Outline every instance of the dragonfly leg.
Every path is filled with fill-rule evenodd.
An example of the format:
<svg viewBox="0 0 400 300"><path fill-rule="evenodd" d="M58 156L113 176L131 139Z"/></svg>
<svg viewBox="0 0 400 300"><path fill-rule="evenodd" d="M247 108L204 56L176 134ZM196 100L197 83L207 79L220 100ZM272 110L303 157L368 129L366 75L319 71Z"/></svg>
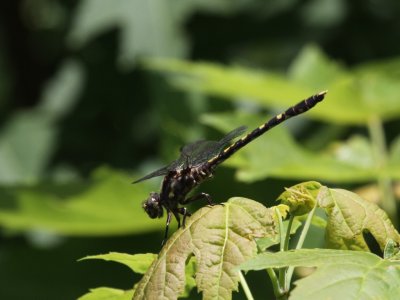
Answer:
<svg viewBox="0 0 400 300"><path fill-rule="evenodd" d="M181 227L180 216L179 217L180 210L176 208L172 210L172 212L174 215L176 219L178 224L178 228L180 228Z"/></svg>
<svg viewBox="0 0 400 300"><path fill-rule="evenodd" d="M180 208L179 209L179 213L183 215L183 217L182 226L185 227L186 219L186 217L190 217L191 215L190 211L189 213L186 207L182 207Z"/></svg>
<svg viewBox="0 0 400 300"><path fill-rule="evenodd" d="M167 215L166 226L165 231L164 238L161 244L163 246L165 243L167 239L168 235L169 225L171 221L171 217L172 217L171 211L168 211Z"/></svg>
<svg viewBox="0 0 400 300"><path fill-rule="evenodd" d="M183 200L181 204L186 204L202 199L206 199L209 206L214 206L214 204L210 195L202 192L203 193L198 194Z"/></svg>

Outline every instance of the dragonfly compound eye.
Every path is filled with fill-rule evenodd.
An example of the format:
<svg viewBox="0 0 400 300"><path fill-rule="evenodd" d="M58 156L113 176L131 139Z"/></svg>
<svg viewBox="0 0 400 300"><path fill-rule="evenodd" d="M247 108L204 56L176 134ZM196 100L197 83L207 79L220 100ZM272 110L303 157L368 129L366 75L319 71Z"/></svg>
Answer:
<svg viewBox="0 0 400 300"><path fill-rule="evenodd" d="M158 217L159 218L163 216L163 209L160 203L160 198L158 193L150 193L150 195L148 199L144 201L142 206L144 210L145 210L149 217L153 219Z"/></svg>

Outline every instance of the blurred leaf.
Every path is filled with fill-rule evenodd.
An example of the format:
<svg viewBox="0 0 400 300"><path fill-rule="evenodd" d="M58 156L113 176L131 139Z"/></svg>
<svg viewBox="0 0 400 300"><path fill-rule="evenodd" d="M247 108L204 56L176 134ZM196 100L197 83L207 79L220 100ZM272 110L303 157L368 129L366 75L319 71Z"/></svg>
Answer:
<svg viewBox="0 0 400 300"><path fill-rule="evenodd" d="M325 229L327 224L327 221L321 217L317 215L314 214L314 215L311 221L311 224L316 227L319 228ZM297 216L296 219L300 222L305 222L307 218L308 215L303 215L301 216Z"/></svg>
<svg viewBox="0 0 400 300"><path fill-rule="evenodd" d="M387 76L394 79L400 79L400 57L395 57L393 58L389 58L380 60L370 61L367 62L359 66L355 69L357 73L362 74L368 74L373 73L382 76Z"/></svg>
<svg viewBox="0 0 400 300"><path fill-rule="evenodd" d="M330 299L334 300L349 299L397 299L400 289L400 264L382 259L373 254L364 252L322 249L298 249L300 250L272 253L266 252L260 254L241 265L241 270L263 270L267 268L280 268L288 266L299 267L299 266L312 267L319 267L316 271L306 278L296 281L296 287L291 293L290 299Z"/></svg>
<svg viewBox="0 0 400 300"><path fill-rule="evenodd" d="M209 63L196 63L180 60L153 59L146 62L146 66L150 69L166 72L168 76L167 79L174 85L185 90L194 91L200 91L219 96L230 98L246 98L246 100L265 105L273 105L283 107L295 104L295 100L302 100L298 97L307 97L321 90L316 91L309 87L293 83L289 84L287 79L282 75L255 70L246 69L239 67L227 67L220 65ZM310 111L310 115L315 115Z"/></svg>
<svg viewBox="0 0 400 300"><path fill-rule="evenodd" d="M123 290L106 287L98 287L100 288L91 289L90 292L78 298L78 300L131 300L134 292L134 290L130 290L126 291Z"/></svg>
<svg viewBox="0 0 400 300"><path fill-rule="evenodd" d="M56 123L61 117L67 113L77 99L82 87L83 76L83 72L80 65L73 61L67 61L62 66L55 78L46 85L40 104L33 109L15 113L0 131L0 183L9 185L26 184L34 184L43 176L43 172L52 156L56 141L58 127Z"/></svg>
<svg viewBox="0 0 400 300"><path fill-rule="evenodd" d="M266 106L272 105L282 107L293 105L302 98L308 97L322 90L329 90L328 96L317 108L310 111L307 115L323 121L345 124L364 124L374 117L388 119L400 116L400 84L399 79L370 73L360 74L346 70L340 65L324 56L320 50L312 45L304 49L293 63L291 70L288 76L236 67L227 67L214 64L200 63L193 63L185 61L155 59L148 61L147 66L151 69L168 72L168 78L172 84L189 91L201 91L213 95L222 96L233 100L244 98Z"/></svg>
<svg viewBox="0 0 400 300"><path fill-rule="evenodd" d="M68 39L69 43L74 47L80 47L97 36L111 29L117 28L121 30L119 61L123 66L130 66L136 62L137 58L142 56L169 57L184 57L188 47L183 29L185 21L196 11L210 11L214 13L227 14L257 2L253 0L244 2L239 0L234 1L220 0L195 0L175 1L153 0L144 1L138 0L116 0L111 2L106 0L82 0L79 5Z"/></svg>
<svg viewBox="0 0 400 300"><path fill-rule="evenodd" d="M258 202L242 198L232 198L223 206L204 207L196 212L193 216L189 218L185 227L176 231L163 248L156 260L138 284L135 292L134 299L152 298L156 299L167 298L175 299L183 292L185 276L184 272L186 259L194 253L197 263L196 281L198 290L202 292L204 299L231 299L231 292L238 289L238 274L233 268L251 257L258 251L253 237L271 236L275 234L274 214L272 209L266 208Z"/></svg>
<svg viewBox="0 0 400 300"><path fill-rule="evenodd" d="M157 255L152 253L131 255L125 253L111 252L111 253L99 255L95 255L87 256L79 260L102 259L108 261L112 261L120 263L125 265L129 267L134 273L144 274L148 269L152 263L157 257Z"/></svg>
<svg viewBox="0 0 400 300"><path fill-rule="evenodd" d="M149 219L141 207L140 201L146 198L148 190L146 184L138 185L131 185L131 177L119 172L103 168L94 172L90 181L84 182L61 184L55 184L47 183L42 185L31 187L0 190L0 196L3 200L0 204L0 224L5 228L20 231L33 230L45 230L68 235L99 235L122 234L144 232L162 228L163 219L153 220Z"/></svg>
<svg viewBox="0 0 400 300"><path fill-rule="evenodd" d="M44 112L52 117L55 121L69 113L79 98L79 96L85 83L85 76L83 68L81 64L74 60L68 60L63 63L58 72L46 85L39 105L37 109Z"/></svg>
<svg viewBox="0 0 400 300"><path fill-rule="evenodd" d="M389 238L398 243L400 242L400 236L388 218L387 214L375 204L365 201L356 194L342 189L330 189L323 187L319 195L319 206L325 209L328 216L328 222L326 230L326 237L329 247L340 249L362 250L369 251L368 246L363 237L363 232L367 231L373 236L379 245L382 252Z"/></svg>
<svg viewBox="0 0 400 300"><path fill-rule="evenodd" d="M357 136L353 136L344 143L336 143L334 149L334 156L340 161L357 166L365 168L374 168L374 157L371 145L369 140L365 137L356 135Z"/></svg>
<svg viewBox="0 0 400 300"><path fill-rule="evenodd" d="M399 86L400 77L390 77L383 73L376 70L369 65L368 67L359 66L353 70L346 70L340 65L332 61L327 57L315 46L310 46L304 48L293 64L290 76L296 83L308 84L313 83L316 88L324 84L329 91L329 101L325 101L324 105L318 111L321 115L325 115L326 120L336 122L352 124L366 124L371 118L378 117L382 119L389 119L400 116L400 90Z"/></svg>
<svg viewBox="0 0 400 300"><path fill-rule="evenodd" d="M120 55L119 59L122 64L133 64L139 55L175 57L181 57L187 48L180 27L180 21L177 17L173 15L173 11L166 1L154 0L147 1L135 0L117 0L112 2L105 0L85 0L80 2L75 19L69 37L69 43L78 48L95 36L103 32L113 28L118 28L121 30L120 47Z"/></svg>
<svg viewBox="0 0 400 300"><path fill-rule="evenodd" d="M56 136L56 129L53 125L51 116L41 112L31 112L28 111L15 114L10 120L2 129L0 133L0 181L2 184L13 185L23 183L32 183L36 182L44 169L53 150Z"/></svg>
<svg viewBox="0 0 400 300"><path fill-rule="evenodd" d="M395 165L398 167L400 164L400 136L398 136L393 142L390 148L390 152L389 165Z"/></svg>
<svg viewBox="0 0 400 300"><path fill-rule="evenodd" d="M315 88L322 86L328 86L339 78L345 78L352 75L342 66L331 60L315 45L310 45L305 47L304 47L292 64L290 68L288 76L297 83L301 85L313 84Z"/></svg>

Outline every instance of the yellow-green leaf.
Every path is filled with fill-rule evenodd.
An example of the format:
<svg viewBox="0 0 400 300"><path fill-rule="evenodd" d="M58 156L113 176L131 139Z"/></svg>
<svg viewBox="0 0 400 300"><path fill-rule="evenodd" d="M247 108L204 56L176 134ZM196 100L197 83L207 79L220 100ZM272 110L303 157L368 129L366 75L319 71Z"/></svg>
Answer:
<svg viewBox="0 0 400 300"><path fill-rule="evenodd" d="M175 299L184 292L185 280L185 264L189 256L194 255L196 259L196 285L203 294L203 299L231 299L233 290L237 290L239 278L237 272L234 268L257 253L257 249L254 237L260 237L276 235L273 210L266 208L258 202L242 198L233 198L223 205L202 208L189 218L185 228L181 228L173 234L161 251L158 258L152 265L139 283L135 292L134 299L163 299Z"/></svg>
<svg viewBox="0 0 400 300"><path fill-rule="evenodd" d="M368 246L363 237L363 232L367 231L372 234L378 243L382 252L389 238L398 243L400 242L400 236L389 219L386 213L375 204L364 200L356 194L342 189L330 189L323 187L318 198L320 207L325 209L328 216L328 222L326 230L326 236L329 247L340 249L362 250L369 251Z"/></svg>

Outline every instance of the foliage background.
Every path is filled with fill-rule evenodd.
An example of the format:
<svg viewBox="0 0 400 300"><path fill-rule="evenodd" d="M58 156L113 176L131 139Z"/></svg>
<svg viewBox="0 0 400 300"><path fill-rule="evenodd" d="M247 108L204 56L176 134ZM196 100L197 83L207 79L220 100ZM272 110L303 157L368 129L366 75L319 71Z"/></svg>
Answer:
<svg viewBox="0 0 400 300"><path fill-rule="evenodd" d="M132 253L158 252L164 221L149 220L139 206L148 192L159 187L156 180L136 186L129 185L133 179L175 158L180 145L199 138L218 138L222 133L203 124L207 122L204 113L233 111L239 107L251 112L260 108L242 98L239 105L220 96L209 96L196 92L184 92L168 84L164 76L145 67L142 59L157 58L174 58L208 62L285 73L304 47L311 44L319 47L330 58L349 68L378 60L396 58L400 53L400 5L397 1L291 0L280 1L166 0L92 0L76 1L3 1L0 5L0 263L0 299L66 299L77 298L90 288L104 285L127 289L139 279L118 265L101 263L96 261L75 262L83 256L114 251ZM245 196L271 205L284 187L294 184L295 180L271 178L248 182L238 181L233 168L220 167L216 177L201 188L213 195L215 201L224 201L232 196ZM364 127L310 121L303 117L286 125L301 144L316 152L326 144L346 139L356 134L367 134ZM388 145L398 136L400 122L397 114L384 124ZM251 274L255 299L261 297L264 279L260 274ZM311 245L321 245L323 237L317 234ZM351 181L339 186L347 188L357 188ZM243 124L237 119L230 122L232 128Z"/></svg>

